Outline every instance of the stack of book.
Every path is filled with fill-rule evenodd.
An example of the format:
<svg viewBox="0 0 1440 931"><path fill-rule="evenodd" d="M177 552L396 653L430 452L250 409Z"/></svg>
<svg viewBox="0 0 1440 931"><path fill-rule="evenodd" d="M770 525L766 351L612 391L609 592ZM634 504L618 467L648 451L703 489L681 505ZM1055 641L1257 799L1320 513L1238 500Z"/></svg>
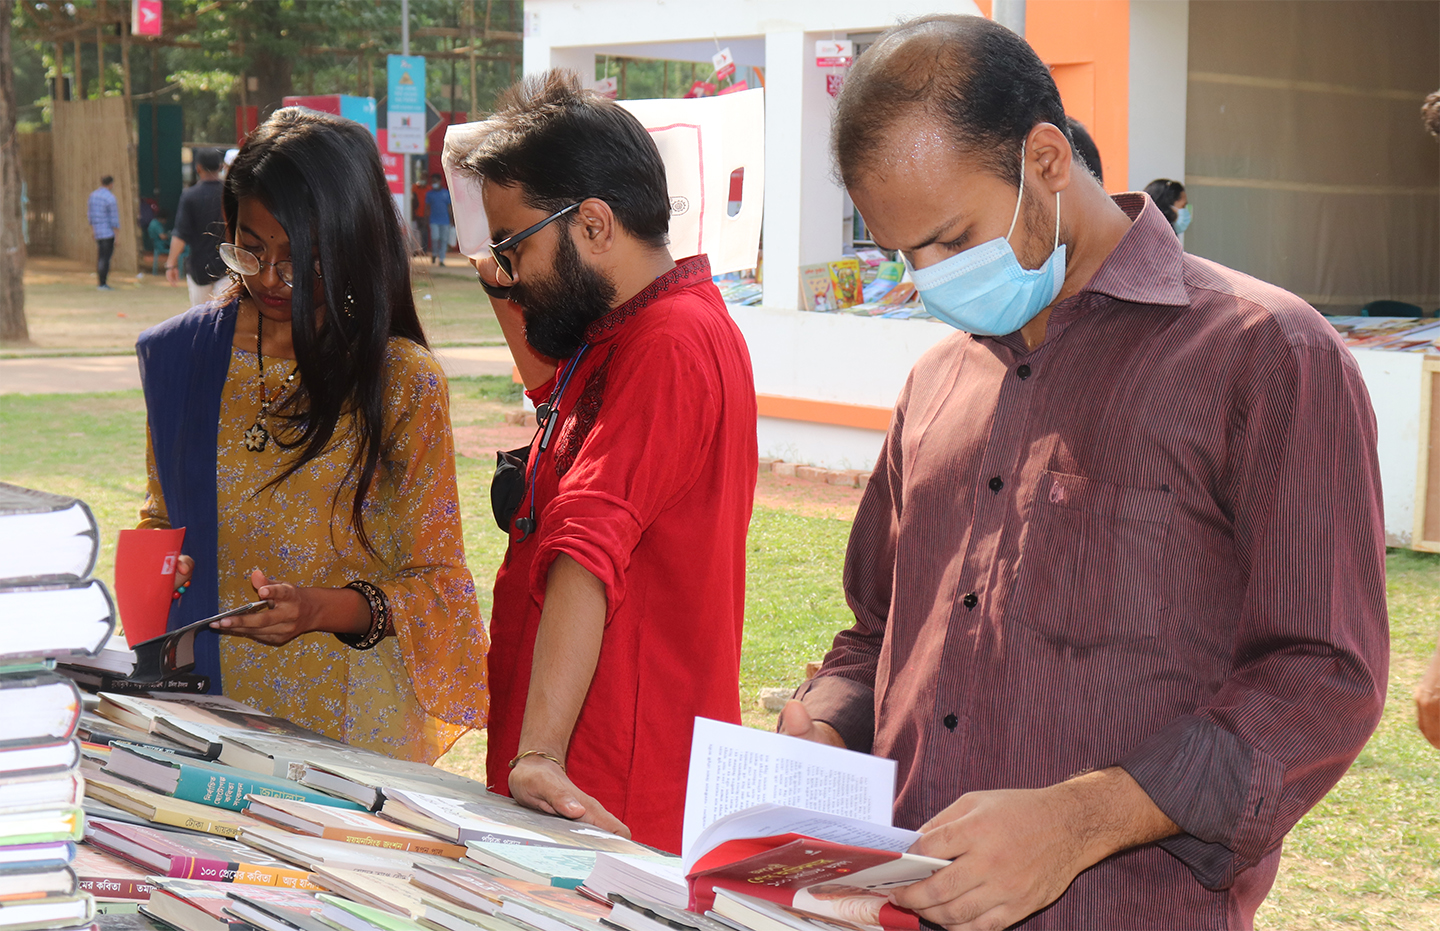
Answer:
<svg viewBox="0 0 1440 931"><path fill-rule="evenodd" d="M56 660L99 655L115 623L106 591L88 578L95 556L95 523L80 503L0 485L0 603L0 673L0 931L59 931L98 924L98 931L657 931L848 931L919 927L918 917L889 903L889 889L926 877L946 864L906 853L918 835L889 826L895 763L716 722L696 720L682 858L584 824L528 810L461 775L355 748L220 695L82 693L51 670Z"/></svg>
<svg viewBox="0 0 1440 931"><path fill-rule="evenodd" d="M89 927L96 905L72 869L83 828L83 779L79 773L80 745L75 736L83 702L75 684L53 671L57 660L98 655L115 628L114 605L103 583L90 578L98 552L98 529L90 509L79 500L0 483L0 709L0 871L0 928L53 929Z"/></svg>

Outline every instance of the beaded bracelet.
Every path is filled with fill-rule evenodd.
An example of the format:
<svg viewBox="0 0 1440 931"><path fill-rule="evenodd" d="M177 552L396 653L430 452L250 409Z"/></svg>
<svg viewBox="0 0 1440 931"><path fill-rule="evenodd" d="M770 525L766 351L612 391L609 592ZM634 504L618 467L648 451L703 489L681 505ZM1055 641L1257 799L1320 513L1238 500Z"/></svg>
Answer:
<svg viewBox="0 0 1440 931"><path fill-rule="evenodd" d="M384 594L378 587L366 581L356 580L344 586L361 594L366 600L370 608L371 625L364 635L335 633L336 638L351 648L358 650L369 650L376 646L388 634L393 633L393 627L389 614L388 603Z"/></svg>

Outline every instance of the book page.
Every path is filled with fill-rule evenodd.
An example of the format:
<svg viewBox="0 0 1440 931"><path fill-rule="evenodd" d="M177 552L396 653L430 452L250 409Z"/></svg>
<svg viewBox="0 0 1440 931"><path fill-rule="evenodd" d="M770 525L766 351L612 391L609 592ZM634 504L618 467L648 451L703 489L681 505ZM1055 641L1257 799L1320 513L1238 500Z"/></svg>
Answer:
<svg viewBox="0 0 1440 931"><path fill-rule="evenodd" d="M683 827L683 850L687 855L702 830L723 816L760 804L771 803L853 818L887 826L891 825L897 766L894 761L782 735L697 717L693 736Z"/></svg>

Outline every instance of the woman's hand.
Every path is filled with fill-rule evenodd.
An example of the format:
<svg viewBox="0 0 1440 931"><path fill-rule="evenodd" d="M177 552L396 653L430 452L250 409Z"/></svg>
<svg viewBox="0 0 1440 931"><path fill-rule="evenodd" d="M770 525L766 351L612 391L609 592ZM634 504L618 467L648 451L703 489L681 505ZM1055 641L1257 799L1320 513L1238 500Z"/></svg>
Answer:
<svg viewBox="0 0 1440 931"><path fill-rule="evenodd" d="M186 555L182 555L177 558L174 579L174 586L177 591L188 586L194 572L194 561L192 557Z"/></svg>
<svg viewBox="0 0 1440 931"><path fill-rule="evenodd" d="M1434 746L1440 749L1440 647L1438 647L1429 662L1425 671L1415 690L1414 694L1417 710L1417 722L1422 735Z"/></svg>
<svg viewBox="0 0 1440 931"><path fill-rule="evenodd" d="M226 618L210 625L223 633L243 635L262 643L278 647L305 633L318 632L362 634L369 630L371 620L369 604L363 595L349 588L301 588L274 580L257 569L249 578L259 600L270 600L275 607L252 614Z"/></svg>

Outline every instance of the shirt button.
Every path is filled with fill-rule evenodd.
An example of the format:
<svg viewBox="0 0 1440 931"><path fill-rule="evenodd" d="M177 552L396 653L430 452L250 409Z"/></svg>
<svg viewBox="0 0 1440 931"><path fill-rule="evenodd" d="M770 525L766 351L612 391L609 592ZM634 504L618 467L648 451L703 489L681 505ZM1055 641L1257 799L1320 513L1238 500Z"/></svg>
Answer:
<svg viewBox="0 0 1440 931"><path fill-rule="evenodd" d="M989 480L988 486L992 493L997 493L1004 488L1004 483L1001 477L997 476Z"/></svg>
<svg viewBox="0 0 1440 931"><path fill-rule="evenodd" d="M1031 367L1027 364L1021 364L1016 371L1016 375L1022 380L1028 379L1031 374Z"/></svg>
<svg viewBox="0 0 1440 931"><path fill-rule="evenodd" d="M962 602L966 608L972 610L978 603L978 595L974 592L970 592L963 597Z"/></svg>
<svg viewBox="0 0 1440 931"><path fill-rule="evenodd" d="M948 730L953 732L958 724L958 718L953 712L944 716L943 723Z"/></svg>

